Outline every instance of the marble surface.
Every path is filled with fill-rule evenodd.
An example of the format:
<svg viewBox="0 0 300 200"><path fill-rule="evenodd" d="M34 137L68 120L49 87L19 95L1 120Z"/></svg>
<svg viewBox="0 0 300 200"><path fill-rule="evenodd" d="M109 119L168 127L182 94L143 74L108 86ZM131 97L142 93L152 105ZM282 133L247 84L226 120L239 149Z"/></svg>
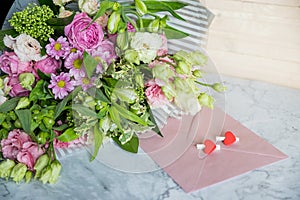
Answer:
<svg viewBox="0 0 300 200"><path fill-rule="evenodd" d="M146 173L134 173L122 172L108 167L99 161L89 162L89 154L84 149L62 159L63 170L57 185L44 185L39 182L34 181L28 184L17 184L0 179L0 199L6 200L21 199L70 199L79 200L83 199L116 200L139 199L152 200L193 200L197 199L212 200L251 200L262 199L266 200L281 199L300 199L300 131L300 90L292 89L255 81L246 80L223 76L222 78L226 83L228 90L224 96L220 95L217 102L229 114L289 156L289 158L271 165L260 168L239 176L192 193L186 194L162 169Z"/></svg>

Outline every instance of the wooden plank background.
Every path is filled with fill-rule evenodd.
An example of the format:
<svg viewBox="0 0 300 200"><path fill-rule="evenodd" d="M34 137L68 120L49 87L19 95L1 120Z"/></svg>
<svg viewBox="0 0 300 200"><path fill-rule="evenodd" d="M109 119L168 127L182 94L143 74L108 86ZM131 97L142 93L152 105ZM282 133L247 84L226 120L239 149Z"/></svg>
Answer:
<svg viewBox="0 0 300 200"><path fill-rule="evenodd" d="M245 78L265 81L285 86L296 88L300 88L300 0L205 0L204 4L215 14L215 18L210 28L207 49L209 54L216 64L220 73Z"/></svg>

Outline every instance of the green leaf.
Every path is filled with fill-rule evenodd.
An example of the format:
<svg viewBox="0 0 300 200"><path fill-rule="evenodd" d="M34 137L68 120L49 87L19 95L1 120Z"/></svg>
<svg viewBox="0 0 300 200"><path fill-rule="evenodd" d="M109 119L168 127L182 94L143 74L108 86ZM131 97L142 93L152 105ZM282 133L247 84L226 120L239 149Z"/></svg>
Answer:
<svg viewBox="0 0 300 200"><path fill-rule="evenodd" d="M6 47L4 44L4 41L3 40L6 35L12 35L10 36L15 37L19 34L13 29L8 29L4 30L0 30L0 51L4 50Z"/></svg>
<svg viewBox="0 0 300 200"><path fill-rule="evenodd" d="M42 80L39 80L41 81L38 81L33 89L30 94L29 99L31 101L35 101L41 99L45 96L44 89L44 82L46 81Z"/></svg>
<svg viewBox="0 0 300 200"><path fill-rule="evenodd" d="M90 160L91 161L93 161L96 157L102 144L103 140L103 135L98 125L94 126L94 151L92 156Z"/></svg>
<svg viewBox="0 0 300 200"><path fill-rule="evenodd" d="M105 14L105 12L112 8L113 8L113 7L115 3L116 2L113 2L105 0L106 1L102 1L100 5L100 8L94 17L91 23L90 24L94 22L94 21L100 17Z"/></svg>
<svg viewBox="0 0 300 200"><path fill-rule="evenodd" d="M0 112L8 112L12 110L14 110L17 105L19 101L20 97L17 97L10 99L6 101L1 105L0 106Z"/></svg>
<svg viewBox="0 0 300 200"><path fill-rule="evenodd" d="M126 143L122 145L118 138L119 137L113 137L113 139L122 149L132 153L137 153L138 151L139 144L139 140L137 136L135 134L131 139L131 140Z"/></svg>
<svg viewBox="0 0 300 200"><path fill-rule="evenodd" d="M164 32L168 40L169 39L181 39L189 36L189 34L174 28L168 25L165 27L164 28Z"/></svg>
<svg viewBox="0 0 300 200"><path fill-rule="evenodd" d="M121 120L118 110L115 108L117 107L111 106L108 110L111 120L115 123L120 130L121 131L123 131L123 127L121 125Z"/></svg>
<svg viewBox="0 0 300 200"><path fill-rule="evenodd" d="M64 124L58 127L53 127L53 130L60 131L62 131L66 129L67 127L68 129L68 125L66 124Z"/></svg>
<svg viewBox="0 0 300 200"><path fill-rule="evenodd" d="M114 107L119 113L121 116L127 119L138 123L142 125L147 126L147 122L146 122L138 116L132 112L121 106L114 102L111 103L113 104L112 108Z"/></svg>
<svg viewBox="0 0 300 200"><path fill-rule="evenodd" d="M87 92L88 94L95 97L95 99L99 100L103 102L109 103L110 102L108 98L106 96L102 91L100 88L95 88L94 87L90 88Z"/></svg>
<svg viewBox="0 0 300 200"><path fill-rule="evenodd" d="M71 99L74 96L72 95L76 95L81 89L82 88L78 87L74 89L72 93L71 93L59 103L57 105L55 109L54 115L54 119L56 119L62 112L65 108L67 104Z"/></svg>
<svg viewBox="0 0 300 200"><path fill-rule="evenodd" d="M75 133L77 132L74 131L74 128L69 128L63 132L64 133L60 135L56 138L59 140L63 142L69 142L74 140L80 137L80 135Z"/></svg>
<svg viewBox="0 0 300 200"><path fill-rule="evenodd" d="M26 109L22 110L16 110L15 112L19 119L23 129L26 133L30 134L31 132L31 111L29 109Z"/></svg>
<svg viewBox="0 0 300 200"><path fill-rule="evenodd" d="M98 117L97 113L90 109L80 104L72 104L72 109L73 109L79 113L84 116L86 116L94 118L98 118Z"/></svg>
<svg viewBox="0 0 300 200"><path fill-rule="evenodd" d="M75 15L75 13L73 13L73 14L67 17L63 18L52 18L48 20L47 19L47 24L51 26L65 26L71 23L72 22Z"/></svg>
<svg viewBox="0 0 300 200"><path fill-rule="evenodd" d="M59 7L54 4L52 0L38 0L39 4L41 5L45 5L50 7L50 9L55 13L53 14L58 14L59 12Z"/></svg>
<svg viewBox="0 0 300 200"><path fill-rule="evenodd" d="M46 74L44 73L39 69L38 68L37 73L40 79L47 81L50 81L51 77L50 78L50 74Z"/></svg>
<svg viewBox="0 0 300 200"><path fill-rule="evenodd" d="M148 103L147 104L147 110L150 115L150 120L155 124L154 128L151 129L159 135L159 136L164 137L159 128L156 122L152 111Z"/></svg>
<svg viewBox="0 0 300 200"><path fill-rule="evenodd" d="M176 18L180 20L186 21L185 20L184 18L183 18L175 12L170 3L169 3L165 1L146 1L144 2L147 7L149 12L153 12L166 11L168 12Z"/></svg>
<svg viewBox="0 0 300 200"><path fill-rule="evenodd" d="M177 1L154 1L154 2L163 2L173 9L173 10L177 10L189 5L188 3L185 3ZM145 3L149 2L153 2L153 1L154 0L144 0Z"/></svg>
<svg viewBox="0 0 300 200"><path fill-rule="evenodd" d="M85 68L88 78L92 78L91 77L95 69L99 63L99 62L96 61L95 58L94 58L89 54L85 51L84 54L83 61Z"/></svg>

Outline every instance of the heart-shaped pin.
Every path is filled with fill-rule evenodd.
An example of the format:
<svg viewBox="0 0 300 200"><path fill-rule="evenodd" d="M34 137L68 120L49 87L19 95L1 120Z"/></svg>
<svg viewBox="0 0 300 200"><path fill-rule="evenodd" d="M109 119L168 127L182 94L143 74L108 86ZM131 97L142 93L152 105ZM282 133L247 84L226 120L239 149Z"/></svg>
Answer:
<svg viewBox="0 0 300 200"><path fill-rule="evenodd" d="M225 139L223 141L224 145L228 145L227 146L232 144L236 142L236 137L232 132L228 131L225 133Z"/></svg>
<svg viewBox="0 0 300 200"><path fill-rule="evenodd" d="M209 154L213 152L216 148L216 145L213 141L209 140L205 140L204 143L205 147L203 151L205 152L203 153Z"/></svg>

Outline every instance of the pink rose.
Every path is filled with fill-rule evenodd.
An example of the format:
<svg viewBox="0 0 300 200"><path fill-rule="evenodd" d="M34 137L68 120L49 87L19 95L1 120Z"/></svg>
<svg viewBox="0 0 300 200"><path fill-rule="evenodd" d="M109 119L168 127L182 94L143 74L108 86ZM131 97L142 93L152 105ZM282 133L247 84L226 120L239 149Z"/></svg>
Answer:
<svg viewBox="0 0 300 200"><path fill-rule="evenodd" d="M97 58L98 57L105 61L108 64L106 65L110 65L111 64L113 60L117 58L115 51L115 49L114 45L111 41L107 39L108 40L104 40L97 49L96 49L91 53L93 57ZM96 70L97 73L102 73L103 71L102 65L101 62L100 62L97 67Z"/></svg>
<svg viewBox="0 0 300 200"><path fill-rule="evenodd" d="M163 105L167 103L168 103L168 101L163 92L161 88L154 80L150 80L144 85L147 87L145 91L145 94L150 105L154 107L158 107Z"/></svg>
<svg viewBox="0 0 300 200"><path fill-rule="evenodd" d="M53 141L53 144L55 148L68 148L69 147L69 143L67 142L63 142L55 138ZM57 137L58 136L62 134L62 133L58 131L54 131Z"/></svg>
<svg viewBox="0 0 300 200"><path fill-rule="evenodd" d="M165 35L161 35L162 40L163 44L162 45L158 50L157 55L159 56L163 56L167 54L168 52L167 39Z"/></svg>
<svg viewBox="0 0 300 200"><path fill-rule="evenodd" d="M2 150L4 158L12 159L16 159L17 157L17 155L21 150L24 143L31 141L31 138L24 132L18 129L16 129L10 132L9 133L7 139L5 139L1 140L1 142Z"/></svg>
<svg viewBox="0 0 300 200"><path fill-rule="evenodd" d="M43 154L44 154L44 152L43 148L39 147L37 143L31 142L25 142L22 146L22 148L17 155L17 161L24 164L31 170L33 170L33 168L37 159Z"/></svg>
<svg viewBox="0 0 300 200"><path fill-rule="evenodd" d="M0 57L0 69L5 73L9 75L9 76L18 75L21 73L28 72L32 72L32 62L21 62L17 55L13 52L4 52Z"/></svg>
<svg viewBox="0 0 300 200"><path fill-rule="evenodd" d="M40 61L36 62L34 66L34 70L33 72L36 77L38 77L37 73L38 71L38 69L42 72L46 74L51 74L57 72L55 71L61 67L61 61L51 57L46 57L46 58Z"/></svg>
<svg viewBox="0 0 300 200"><path fill-rule="evenodd" d="M19 81L18 76L11 76L13 77L8 77L8 82L7 86L11 88L9 92L9 94L11 97L15 97L28 96L30 91L27 90L22 87Z"/></svg>
<svg viewBox="0 0 300 200"><path fill-rule="evenodd" d="M67 37L70 43L71 44L76 48L82 51L90 51L97 48L100 44L104 38L104 34L101 26L95 22L90 25L89 24L92 20L87 14L83 12L84 13L76 14L71 24L67 25L64 30L65 34ZM88 24L90 26L87 28Z"/></svg>

